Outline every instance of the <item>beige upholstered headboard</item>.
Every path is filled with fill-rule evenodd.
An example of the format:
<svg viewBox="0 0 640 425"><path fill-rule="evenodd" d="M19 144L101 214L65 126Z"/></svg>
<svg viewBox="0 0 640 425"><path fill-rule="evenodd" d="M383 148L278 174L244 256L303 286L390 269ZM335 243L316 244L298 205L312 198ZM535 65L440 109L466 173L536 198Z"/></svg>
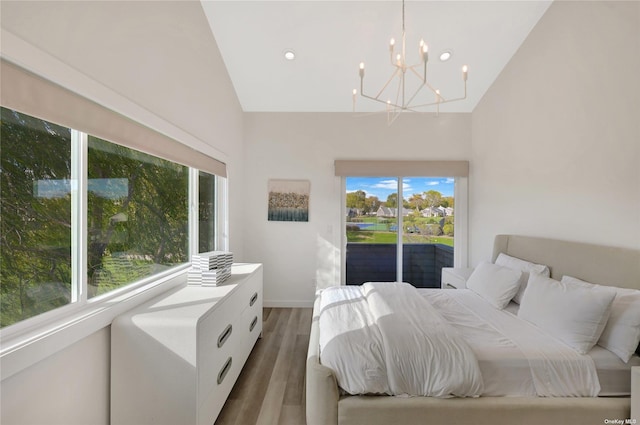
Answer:
<svg viewBox="0 0 640 425"><path fill-rule="evenodd" d="M640 250L542 238L516 235L497 235L494 240L493 261L502 253L525 260L549 266L552 278L560 280L563 275L569 275L593 283L611 286L640 289Z"/></svg>

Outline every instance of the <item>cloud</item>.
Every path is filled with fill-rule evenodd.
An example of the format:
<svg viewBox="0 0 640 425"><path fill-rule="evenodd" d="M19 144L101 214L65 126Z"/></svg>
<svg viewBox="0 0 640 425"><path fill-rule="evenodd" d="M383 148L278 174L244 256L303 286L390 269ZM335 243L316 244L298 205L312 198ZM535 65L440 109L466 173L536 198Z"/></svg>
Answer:
<svg viewBox="0 0 640 425"><path fill-rule="evenodd" d="M455 181L455 179L453 178L447 178L444 183L447 184L453 184Z"/></svg>
<svg viewBox="0 0 640 425"><path fill-rule="evenodd" d="M436 186L440 184L440 182L438 181L430 181L425 184L428 186Z"/></svg>
<svg viewBox="0 0 640 425"><path fill-rule="evenodd" d="M396 189L397 187L397 181L395 180L383 180L379 182L372 186L373 188L388 189Z"/></svg>

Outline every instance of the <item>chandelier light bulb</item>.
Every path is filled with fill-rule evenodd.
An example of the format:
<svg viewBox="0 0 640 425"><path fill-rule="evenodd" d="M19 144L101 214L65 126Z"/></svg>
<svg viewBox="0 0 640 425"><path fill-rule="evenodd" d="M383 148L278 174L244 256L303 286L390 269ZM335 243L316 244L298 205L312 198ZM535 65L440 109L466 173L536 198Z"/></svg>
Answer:
<svg viewBox="0 0 640 425"><path fill-rule="evenodd" d="M391 38L389 43L391 51L392 50L393 50L395 43L395 39L393 38Z"/></svg>
<svg viewBox="0 0 640 425"><path fill-rule="evenodd" d="M469 66L465 65L462 67L463 79L465 81L467 81L468 73L468 67Z"/></svg>
<svg viewBox="0 0 640 425"><path fill-rule="evenodd" d="M352 92L353 96L356 96L357 94L357 90L355 89L354 88Z"/></svg>
<svg viewBox="0 0 640 425"><path fill-rule="evenodd" d="M359 74L362 79L364 76L364 64L362 61L360 64L359 70Z"/></svg>

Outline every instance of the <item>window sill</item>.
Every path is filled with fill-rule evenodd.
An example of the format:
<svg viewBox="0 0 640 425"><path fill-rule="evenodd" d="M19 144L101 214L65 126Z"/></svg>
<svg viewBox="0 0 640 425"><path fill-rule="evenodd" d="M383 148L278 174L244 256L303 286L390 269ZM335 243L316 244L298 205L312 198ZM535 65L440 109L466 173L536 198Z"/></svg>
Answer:
<svg viewBox="0 0 640 425"><path fill-rule="evenodd" d="M2 338L0 350L0 382L10 377L63 349L110 325L115 317L169 290L182 285L186 282L187 265L165 276L161 276L146 284L132 289L124 293L88 305L71 313L62 314L52 319L45 324Z"/></svg>

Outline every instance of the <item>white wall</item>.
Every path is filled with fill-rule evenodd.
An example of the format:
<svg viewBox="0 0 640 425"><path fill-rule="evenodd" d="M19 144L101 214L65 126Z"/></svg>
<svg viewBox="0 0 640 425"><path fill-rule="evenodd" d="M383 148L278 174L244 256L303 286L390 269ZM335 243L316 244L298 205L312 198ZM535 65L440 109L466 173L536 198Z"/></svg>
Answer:
<svg viewBox="0 0 640 425"><path fill-rule="evenodd" d="M109 424L110 336L110 328L107 327L53 355L20 373L3 380L1 385L2 399L0 423L8 425L14 424L62 425L73 424L91 425L98 424Z"/></svg>
<svg viewBox="0 0 640 425"><path fill-rule="evenodd" d="M490 258L493 236L501 232L548 237L625 247L640 248L640 82L640 2L589 2L555 1L473 112L473 148L470 173L470 253L472 265Z"/></svg>
<svg viewBox="0 0 640 425"><path fill-rule="evenodd" d="M384 114L357 118L348 113L246 113L244 119L245 164L247 171L244 194L246 205L244 216L245 255L247 260L264 263L264 299L266 305L291 306L311 305L314 292L311 282L317 281L319 288L339 283L342 210L340 206L342 194L340 179L334 176L334 159L463 160L469 159L471 146L471 114L441 114L440 117L406 114L400 117L393 126L388 128ZM267 185L269 179L284 179L309 180L311 184L309 222L268 222L267 217Z"/></svg>
<svg viewBox="0 0 640 425"><path fill-rule="evenodd" d="M227 163L230 198L230 249L242 260L242 223L238 219L244 204L242 196L244 170L242 158L242 111L199 1L172 2L15 2L2 0L2 55L13 62ZM1 424L109 424L109 368L110 360L108 326L43 360L1 382Z"/></svg>

